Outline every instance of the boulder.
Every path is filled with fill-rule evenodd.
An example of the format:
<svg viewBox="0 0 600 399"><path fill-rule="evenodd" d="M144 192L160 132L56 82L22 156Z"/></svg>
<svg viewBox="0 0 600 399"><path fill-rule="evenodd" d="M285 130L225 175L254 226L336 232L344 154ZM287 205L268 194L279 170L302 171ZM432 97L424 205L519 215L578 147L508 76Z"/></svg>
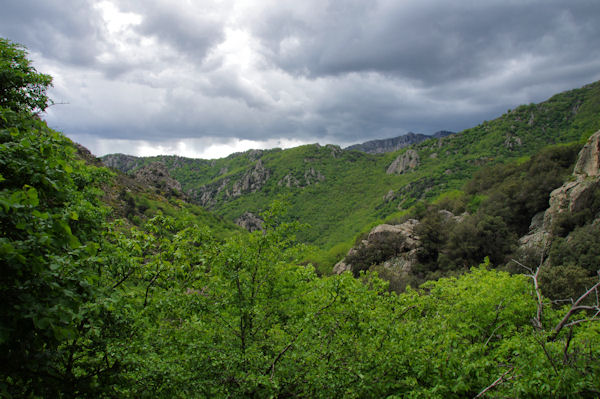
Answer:
<svg viewBox="0 0 600 399"><path fill-rule="evenodd" d="M410 219L402 224L396 225L383 224L375 227L368 234L367 239L363 240L356 246L350 249L348 253L344 259L336 264L333 269L333 273L340 274L346 271L352 271L352 265L345 260L351 257L361 250L367 249L371 246L375 246L379 242L394 240L401 244L400 253L393 257L384 261L382 266L393 271L408 274L417 261L416 251L420 244L419 237L415 234L415 229L420 223L414 219Z"/></svg>

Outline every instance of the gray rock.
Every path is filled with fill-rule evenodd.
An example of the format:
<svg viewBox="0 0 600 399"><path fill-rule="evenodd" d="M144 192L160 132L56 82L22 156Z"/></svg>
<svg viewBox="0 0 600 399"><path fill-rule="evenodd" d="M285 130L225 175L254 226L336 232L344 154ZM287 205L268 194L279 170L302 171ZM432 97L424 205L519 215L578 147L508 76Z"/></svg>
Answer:
<svg viewBox="0 0 600 399"><path fill-rule="evenodd" d="M244 174L240 180L234 183L231 194L232 197L237 197L247 193L255 192L261 189L270 176L270 172L265 168L260 158L253 167Z"/></svg>
<svg viewBox="0 0 600 399"><path fill-rule="evenodd" d="M592 135L579 153L577 162L574 171L574 175L592 176L596 176L600 175L600 131Z"/></svg>
<svg viewBox="0 0 600 399"><path fill-rule="evenodd" d="M573 174L575 180L567 182L550 193L549 208L542 214L536 214L532 220L528 234L519 239L520 249L536 248L546 250L552 239L553 224L559 215L568 212L578 212L589 208L592 204L596 190L600 189L600 131L591 136L579 154Z"/></svg>
<svg viewBox="0 0 600 399"><path fill-rule="evenodd" d="M418 154L415 150L410 149L400 155L391 163L386 172L388 174L401 174L416 168L420 163L420 158Z"/></svg>
<svg viewBox="0 0 600 399"><path fill-rule="evenodd" d="M251 232L258 230L263 230L264 221L252 213L250 212L245 212L242 216L238 217L235 221L237 225Z"/></svg>
<svg viewBox="0 0 600 399"><path fill-rule="evenodd" d="M352 265L346 262L347 257L355 255L359 248L364 248L384 240L396 239L402 243L401 253L397 256L384 262L384 267L391 269L396 268L395 271L400 271L403 273L409 273L417 261L416 253L420 243L419 238L415 232L415 228L420 224L416 219L410 219L402 224L396 225L383 224L375 227L369 232L366 240L362 240L360 244L356 247L351 248L345 258L334 266L333 272L337 274L352 270Z"/></svg>
<svg viewBox="0 0 600 399"><path fill-rule="evenodd" d="M172 191L176 193L181 193L182 188L179 182L171 177L168 168L161 162L153 162L134 171L133 175L135 179L145 184L164 191Z"/></svg>

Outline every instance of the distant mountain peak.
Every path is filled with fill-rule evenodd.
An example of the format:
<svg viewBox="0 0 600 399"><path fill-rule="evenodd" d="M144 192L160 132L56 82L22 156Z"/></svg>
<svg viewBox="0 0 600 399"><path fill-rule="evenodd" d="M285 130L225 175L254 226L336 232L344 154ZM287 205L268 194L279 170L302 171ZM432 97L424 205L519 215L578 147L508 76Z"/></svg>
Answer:
<svg viewBox="0 0 600 399"><path fill-rule="evenodd" d="M376 154L389 152L393 152L413 144L419 143L425 140L433 138L440 138L454 134L454 132L443 130L430 135L427 135L418 133L410 132L403 135L392 138L367 141L361 144L356 144L345 148L345 150L354 150L372 154Z"/></svg>

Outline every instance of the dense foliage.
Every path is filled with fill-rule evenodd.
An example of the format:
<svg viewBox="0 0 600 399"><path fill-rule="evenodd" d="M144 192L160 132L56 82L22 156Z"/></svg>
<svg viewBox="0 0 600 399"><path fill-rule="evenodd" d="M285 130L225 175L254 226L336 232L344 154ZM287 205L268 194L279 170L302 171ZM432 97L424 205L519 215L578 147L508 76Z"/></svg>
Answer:
<svg viewBox="0 0 600 399"><path fill-rule="evenodd" d="M319 278L312 265L299 265L305 248L294 240L298 225L285 216L286 205L277 201L262 214L266 229L249 234L237 232L218 239L205 225L194 223L194 217L178 218L159 211L146 215L137 228L124 220L109 221L111 209L101 205L116 177L109 170L80 161L71 142L27 111L0 107L0 301L0 394L4 397L167 397L324 397L399 397L458 398L485 395L505 397L594 397L600 392L600 325L589 310L598 311L598 305L554 307L541 294L534 278L492 270L487 262L459 278L442 279L396 295L374 274L344 275ZM580 251L595 256L592 247Z"/></svg>
<svg viewBox="0 0 600 399"><path fill-rule="evenodd" d="M37 73L27 56L25 49L21 46L1 37L0 40L0 107L16 111L35 112L44 111L51 102L46 92L52 82L52 78L48 75Z"/></svg>

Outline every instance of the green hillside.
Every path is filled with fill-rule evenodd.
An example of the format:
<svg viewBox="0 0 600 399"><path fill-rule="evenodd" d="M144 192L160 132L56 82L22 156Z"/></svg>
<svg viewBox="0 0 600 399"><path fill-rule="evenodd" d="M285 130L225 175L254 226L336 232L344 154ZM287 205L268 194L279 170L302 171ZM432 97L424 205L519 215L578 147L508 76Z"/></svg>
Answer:
<svg viewBox="0 0 600 399"><path fill-rule="evenodd" d="M460 188L474 172L483 166L528 157L550 144L580 142L600 128L600 82L596 83L559 94L540 104L522 105L496 119L446 138L428 140L397 152L378 155L372 155L354 151L344 151L336 146L307 145L286 150L277 149L262 151L254 150L211 161L170 156L142 158L127 157L130 163L126 166L119 163L119 155L110 155L103 158L118 167L130 171L152 162L163 162L193 200L232 222L246 212L259 213L277 196L285 195L291 204L290 217L307 224L311 227L300 234L301 239L328 249L341 242L348 242L357 234L381 220L392 217L423 198L434 198L445 191ZM408 151L417 151L419 166L400 174L386 174L391 162ZM244 179L250 183L247 188L241 187Z"/></svg>

